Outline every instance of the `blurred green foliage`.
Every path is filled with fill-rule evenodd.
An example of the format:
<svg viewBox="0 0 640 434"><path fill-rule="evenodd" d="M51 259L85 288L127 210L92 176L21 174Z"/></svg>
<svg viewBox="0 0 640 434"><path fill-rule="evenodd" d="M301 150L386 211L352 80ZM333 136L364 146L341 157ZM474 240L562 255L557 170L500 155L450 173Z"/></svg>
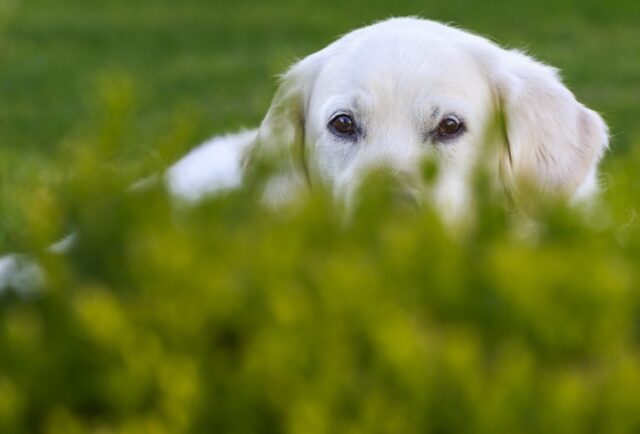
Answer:
<svg viewBox="0 0 640 434"><path fill-rule="evenodd" d="M46 279L39 286L8 289L0 293L0 433L319 433L632 433L640 431L640 268L640 233L613 204L596 208L589 216L555 205L544 207L535 235L523 236L498 197L491 196L479 177L476 223L456 232L443 226L434 210L396 207L384 176L371 178L362 192L360 204L347 222L320 188L290 207L276 211L260 206L261 171L248 177L245 187L186 209L174 203L160 186L126 193L129 184L149 169L149 163L131 160L127 148L136 118L131 109L132 83L122 76L102 80L96 127L49 169L53 181L22 193L31 205L25 212L29 230L21 243L44 267ZM612 181L624 198L639 199L638 191L626 184L625 174L638 173L640 157L629 158ZM79 238L68 254L46 254L45 245L72 225ZM158 149L172 149L190 129L177 120Z"/></svg>
<svg viewBox="0 0 640 434"><path fill-rule="evenodd" d="M193 1L0 1L0 247L29 253L41 263L47 275L40 287L0 291L0 433L462 433L636 433L640 431L640 235L637 228L640 199L639 102L640 3L556 0L471 2L371 1L366 6L355 0ZM414 14L457 23L515 47L523 47L561 69L581 101L604 113L614 132L614 151L606 164L606 199L589 217L550 204L541 215L536 236L523 237L501 202L479 185L476 224L456 233L444 227L432 209L400 210L384 192L385 177L371 180L352 219L347 224L322 191L315 191L297 206L274 212L259 206L260 176L249 179L244 188L187 210L174 204L159 186L140 193L124 193L132 182L169 164L183 149L210 134L260 122L274 89L273 77L295 57L311 53L345 31L385 16ZM73 229L80 237L67 255L46 254L46 245Z"/></svg>

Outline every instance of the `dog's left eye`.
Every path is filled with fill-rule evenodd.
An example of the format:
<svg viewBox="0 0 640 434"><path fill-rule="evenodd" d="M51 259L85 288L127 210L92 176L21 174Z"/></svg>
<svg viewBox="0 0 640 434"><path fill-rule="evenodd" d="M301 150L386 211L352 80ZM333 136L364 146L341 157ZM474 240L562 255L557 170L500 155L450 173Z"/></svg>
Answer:
<svg viewBox="0 0 640 434"><path fill-rule="evenodd" d="M331 129L339 134L348 136L353 135L356 131L356 126L355 122L352 117L346 114L339 114L331 119L329 123Z"/></svg>

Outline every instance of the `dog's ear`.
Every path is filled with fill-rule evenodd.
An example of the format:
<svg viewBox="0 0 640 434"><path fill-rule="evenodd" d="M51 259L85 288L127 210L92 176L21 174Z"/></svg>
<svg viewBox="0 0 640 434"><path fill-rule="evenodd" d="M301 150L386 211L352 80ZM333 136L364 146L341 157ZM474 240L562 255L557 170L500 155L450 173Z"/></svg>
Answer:
<svg viewBox="0 0 640 434"><path fill-rule="evenodd" d="M316 79L322 68L328 55L326 49L309 56L295 63L280 79L280 84L269 109L258 130L256 151L258 155L276 164L275 169L279 172L277 178L288 183L306 184L310 183L305 144L305 115L311 91Z"/></svg>
<svg viewBox="0 0 640 434"><path fill-rule="evenodd" d="M589 195L597 189L596 168L608 145L608 128L600 116L577 101L573 94L564 86L555 70L519 52L502 50L503 54L492 70L506 144L501 164L503 180L513 194L523 193L523 186L532 187L538 192L553 197L576 198Z"/></svg>

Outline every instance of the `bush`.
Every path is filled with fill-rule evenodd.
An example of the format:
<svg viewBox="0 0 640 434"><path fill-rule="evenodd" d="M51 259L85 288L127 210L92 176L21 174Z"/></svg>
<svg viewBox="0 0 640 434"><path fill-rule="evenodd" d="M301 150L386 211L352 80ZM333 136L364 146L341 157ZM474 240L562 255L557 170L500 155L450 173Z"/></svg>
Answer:
<svg viewBox="0 0 640 434"><path fill-rule="evenodd" d="M610 200L607 224L598 226L560 206L545 209L536 238L517 236L513 222L498 201L486 195L479 200L477 224L460 234L446 230L431 210L398 210L378 188L385 178L373 180L348 225L322 191L315 191L294 207L275 212L260 206L257 178L242 188L188 209L177 207L159 186L135 194L122 192L143 170L126 157L126 108L117 97L98 136L82 142L55 172L57 181L31 190L25 217L29 230L23 245L36 252L73 225L79 240L67 255L35 254L47 272L42 287L0 292L0 432L7 433L354 433L628 433L640 431L639 282L640 234L631 226L618 223L629 207ZM610 183L624 203L636 203L640 195L625 178L640 166L640 158L630 158L619 167ZM602 221L604 211L599 209L592 220Z"/></svg>

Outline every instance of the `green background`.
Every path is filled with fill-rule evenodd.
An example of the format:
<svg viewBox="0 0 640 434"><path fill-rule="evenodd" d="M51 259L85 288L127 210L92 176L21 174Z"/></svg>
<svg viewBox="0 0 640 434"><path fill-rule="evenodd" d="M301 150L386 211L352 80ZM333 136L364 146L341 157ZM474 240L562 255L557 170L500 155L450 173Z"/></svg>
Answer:
<svg viewBox="0 0 640 434"><path fill-rule="evenodd" d="M141 125L150 134L161 129L173 112L187 106L197 111L205 122L205 135L256 125L267 108L275 86L274 77L294 60L319 49L349 30L392 16L417 15L455 24L489 37L505 46L519 48L560 69L579 99L604 115L611 126L616 150L626 148L631 138L639 135L640 95L640 5L634 1L550 0L516 1L372 1L334 0L218 1L152 1L2 0L0 44L0 149L46 156L56 151L62 141L81 123L91 116L89 106L96 78L105 73L121 72L130 76L136 84Z"/></svg>

